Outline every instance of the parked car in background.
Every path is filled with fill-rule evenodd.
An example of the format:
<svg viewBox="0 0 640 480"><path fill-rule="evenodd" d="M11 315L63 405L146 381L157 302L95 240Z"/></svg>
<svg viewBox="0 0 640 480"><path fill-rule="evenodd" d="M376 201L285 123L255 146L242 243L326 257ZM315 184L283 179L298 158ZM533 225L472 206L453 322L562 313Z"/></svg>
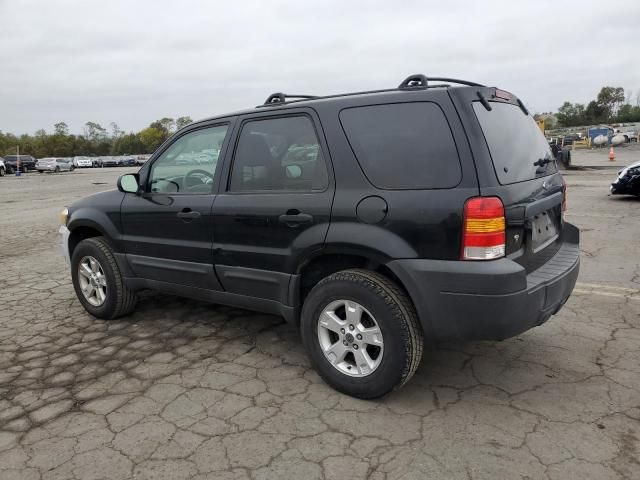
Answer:
<svg viewBox="0 0 640 480"><path fill-rule="evenodd" d="M136 166L137 164L136 160L134 157L130 156L126 156L121 158L120 162L120 166Z"/></svg>
<svg viewBox="0 0 640 480"><path fill-rule="evenodd" d="M18 158L20 162L19 168L21 172L26 172L29 170L35 170L36 160L33 156L29 155L8 155L4 157L4 161L6 169L6 172L10 174L15 173L18 167Z"/></svg>
<svg viewBox="0 0 640 480"><path fill-rule="evenodd" d="M6 168L3 157L0 157L0 177L4 176L6 172Z"/></svg>
<svg viewBox="0 0 640 480"><path fill-rule="evenodd" d="M624 143L638 142L638 134L636 131L632 130L626 130L624 131L620 129L615 129L614 132L614 137L620 135L624 138Z"/></svg>
<svg viewBox="0 0 640 480"><path fill-rule="evenodd" d="M138 155L136 159L136 164L139 165L139 166L144 164L150 157L150 155Z"/></svg>
<svg viewBox="0 0 640 480"><path fill-rule="evenodd" d="M79 168L84 168L93 167L93 160L90 158L86 156L75 156L73 159L73 163L74 167Z"/></svg>
<svg viewBox="0 0 640 480"><path fill-rule="evenodd" d="M115 167L119 165L118 157L112 156L110 157L104 157L102 162L102 166L105 167Z"/></svg>
<svg viewBox="0 0 640 480"><path fill-rule="evenodd" d="M72 162L65 158L53 157L46 158L40 159L36 161L36 169L40 174L46 171L51 172L58 173L62 171L73 171L75 168Z"/></svg>
<svg viewBox="0 0 640 480"><path fill-rule="evenodd" d="M633 195L640 196L640 162L635 163L630 165L619 171L617 179L613 182L610 188L611 195Z"/></svg>

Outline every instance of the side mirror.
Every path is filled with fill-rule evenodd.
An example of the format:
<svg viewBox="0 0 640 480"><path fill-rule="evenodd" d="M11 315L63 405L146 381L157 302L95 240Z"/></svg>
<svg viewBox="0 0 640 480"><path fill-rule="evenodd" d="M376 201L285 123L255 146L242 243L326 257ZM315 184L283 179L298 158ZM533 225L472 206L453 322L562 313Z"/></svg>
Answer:
<svg viewBox="0 0 640 480"><path fill-rule="evenodd" d="M119 177L117 183L117 187L121 192L130 193L138 193L139 189L139 182L137 174L126 174Z"/></svg>

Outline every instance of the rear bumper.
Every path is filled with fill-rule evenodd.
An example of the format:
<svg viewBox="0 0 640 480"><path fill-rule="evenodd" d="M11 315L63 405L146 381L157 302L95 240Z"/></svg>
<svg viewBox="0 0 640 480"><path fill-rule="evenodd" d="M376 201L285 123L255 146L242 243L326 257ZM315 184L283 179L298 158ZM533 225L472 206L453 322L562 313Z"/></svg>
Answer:
<svg viewBox="0 0 640 480"><path fill-rule="evenodd" d="M564 223L562 245L556 254L540 268L528 274L522 266L509 259L484 262L443 261L419 259L393 260L388 265L406 287L413 301L427 337L437 340L501 340L512 337L543 323L560 310L570 295L575 285L579 270L579 231L574 225Z"/></svg>

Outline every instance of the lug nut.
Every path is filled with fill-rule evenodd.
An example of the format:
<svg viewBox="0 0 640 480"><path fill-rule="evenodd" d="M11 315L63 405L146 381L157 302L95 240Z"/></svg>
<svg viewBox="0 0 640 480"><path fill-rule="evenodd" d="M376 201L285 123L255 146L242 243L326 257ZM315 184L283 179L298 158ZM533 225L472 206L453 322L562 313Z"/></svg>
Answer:
<svg viewBox="0 0 640 480"><path fill-rule="evenodd" d="M343 344L346 346L348 346L348 342L345 340L344 339Z"/></svg>
<svg viewBox="0 0 640 480"><path fill-rule="evenodd" d="M342 329L340 330L342 334L345 334L345 329L344 328L340 328Z"/></svg>
<svg viewBox="0 0 640 480"><path fill-rule="evenodd" d="M353 344L353 349L356 350L359 348L357 344Z"/></svg>
<svg viewBox="0 0 640 480"><path fill-rule="evenodd" d="M361 339L363 338L361 334L357 334L356 338L359 340L363 340Z"/></svg>
<svg viewBox="0 0 640 480"><path fill-rule="evenodd" d="M349 330L354 330L355 326L354 328L354 325L350 324L349 326Z"/></svg>

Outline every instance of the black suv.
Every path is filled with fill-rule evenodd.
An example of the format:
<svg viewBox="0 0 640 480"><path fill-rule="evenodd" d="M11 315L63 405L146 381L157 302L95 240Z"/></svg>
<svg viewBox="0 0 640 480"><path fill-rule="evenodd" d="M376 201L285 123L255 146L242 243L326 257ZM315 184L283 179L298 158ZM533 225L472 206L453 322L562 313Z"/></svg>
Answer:
<svg viewBox="0 0 640 480"><path fill-rule="evenodd" d="M36 160L33 156L29 155L5 155L4 158L5 167L8 174L12 174L16 172L18 168L18 158L20 162L19 168L21 172L26 172L29 170L35 170Z"/></svg>
<svg viewBox="0 0 640 480"><path fill-rule="evenodd" d="M393 89L320 97L273 94L257 108L200 121L184 128L167 140L137 174L122 175L115 190L91 196L74 203L61 213L63 245L78 298L91 315L109 320L132 312L138 290L147 289L276 314L300 327L302 339L319 374L336 389L361 398L379 397L408 381L420 363L424 340L506 339L543 323L563 306L575 285L579 264L579 229L564 221L565 185L543 135L519 98L507 92L466 81L413 75Z"/></svg>

